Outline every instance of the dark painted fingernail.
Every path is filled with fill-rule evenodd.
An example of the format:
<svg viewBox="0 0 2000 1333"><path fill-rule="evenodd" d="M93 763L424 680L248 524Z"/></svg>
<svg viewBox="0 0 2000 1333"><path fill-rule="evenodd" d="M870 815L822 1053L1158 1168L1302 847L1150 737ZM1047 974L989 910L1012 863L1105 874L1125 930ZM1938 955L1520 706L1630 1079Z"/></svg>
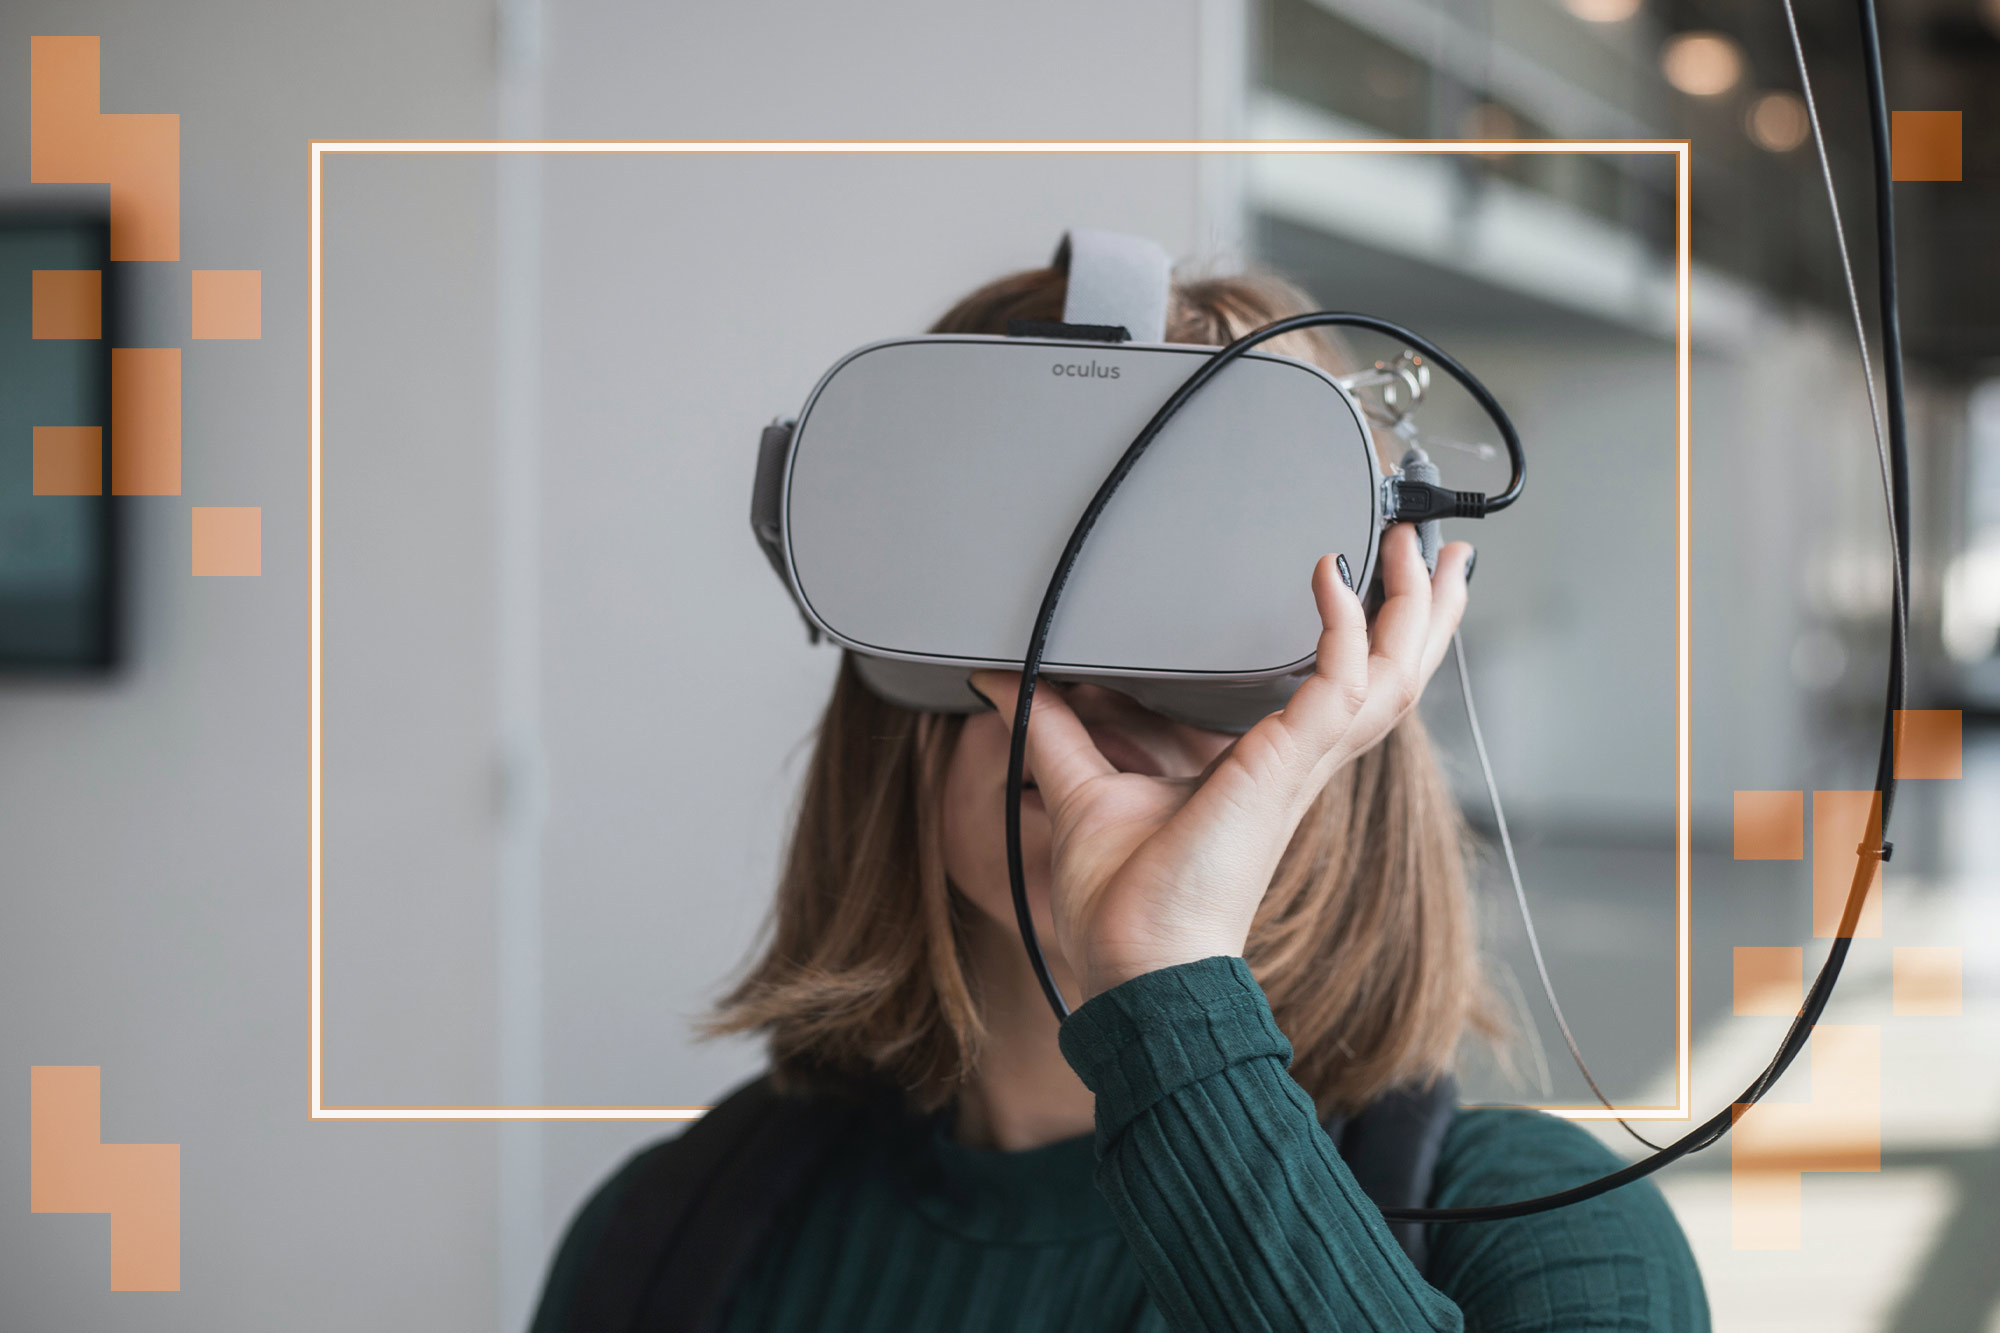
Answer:
<svg viewBox="0 0 2000 1333"><path fill-rule="evenodd" d="M1354 582L1348 562L1344 554L1337 554L1335 558L1337 570L1343 583L1350 592L1354 591Z"/></svg>
<svg viewBox="0 0 2000 1333"><path fill-rule="evenodd" d="M1476 566L1478 555L1476 547L1469 556L1466 564L1464 576L1465 581L1468 586L1472 580Z"/></svg>

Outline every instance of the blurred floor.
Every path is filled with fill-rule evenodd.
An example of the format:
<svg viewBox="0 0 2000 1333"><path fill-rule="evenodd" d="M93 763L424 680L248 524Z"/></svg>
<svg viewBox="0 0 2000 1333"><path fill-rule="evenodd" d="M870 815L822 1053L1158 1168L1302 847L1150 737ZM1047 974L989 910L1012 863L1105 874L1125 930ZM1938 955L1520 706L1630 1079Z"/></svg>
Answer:
<svg viewBox="0 0 2000 1333"><path fill-rule="evenodd" d="M1903 783L1894 831L1899 853L1885 875L1883 937L1857 940L1824 1023L1879 1026L1882 1044L1881 1171L1805 1175L1801 1245L1795 1250L1736 1249L1732 1238L1729 1141L1662 1172L1660 1185L1685 1225L1704 1272L1718 1329L1813 1333L2000 1333L2000 849L1991 833L2000 805L2000 731L1967 729L1962 779ZM1658 851L1572 846L1543 848L1523 860L1542 935L1578 1037L1610 1093L1642 1103L1672 1099L1671 1054L1634 1089L1631 1041L1609 1046L1591 1035L1620 1029L1649 1034L1661 1019L1649 985L1636 986L1626 1000L1605 979L1628 965L1643 982L1661 951L1616 943L1654 938L1657 892L1632 893L1628 906L1599 879L1594 913L1580 910L1591 875L1657 879ZM1752 1079L1781 1039L1784 1019L1732 1016L1731 961L1734 946L1798 943L1803 932L1808 878L1803 862L1786 867L1697 855L1693 864L1693 1102L1698 1116L1725 1104ZM1900 946L1951 946L1963 949L1963 1011L1955 1016L1898 1016L1891 1011L1892 951ZM1538 1010L1544 1009L1517 932L1496 921L1496 943ZM1551 1025L1539 1024L1558 1100L1580 1087ZM1812 1095L1808 1060L1801 1059L1770 1100L1802 1103ZM1637 1148L1615 1125L1593 1126L1606 1143L1629 1158ZM1680 1122L1656 1122L1639 1128L1662 1142L1676 1134ZM1823 956L1824 946L1807 946L1808 976ZM1504 905L1487 884L1490 910Z"/></svg>

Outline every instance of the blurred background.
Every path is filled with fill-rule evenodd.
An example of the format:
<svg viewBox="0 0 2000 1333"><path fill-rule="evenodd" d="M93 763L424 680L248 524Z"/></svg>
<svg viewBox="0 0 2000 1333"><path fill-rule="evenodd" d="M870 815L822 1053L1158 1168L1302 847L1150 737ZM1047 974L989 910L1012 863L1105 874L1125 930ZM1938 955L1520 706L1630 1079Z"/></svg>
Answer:
<svg viewBox="0 0 2000 1333"><path fill-rule="evenodd" d="M1777 0L1115 0L1103 4L647 6L630 0L359 0L346 6L14 0L0 17L0 652L0 1049L15 1092L0 1109L0 1327L521 1329L556 1237L581 1198L659 1123L357 1123L308 1120L308 140L1688 138L1692 147L1692 1056L1696 1113L1724 1104L1778 1042L1783 1020L1733 1015L1733 948L1812 944L1809 863L1733 859L1734 791L1868 787L1882 700L1890 569L1880 481L1836 246ZM1053 154L993 155L329 155L323 171L324 1101L333 1106L705 1105L759 1067L756 1047L688 1035L756 938L802 761L836 658L812 647L746 530L755 437L854 344L923 327L979 282L1044 261L1070 224L1151 234L1197 271L1265 264L1329 304L1400 320L1450 349L1496 390L1529 443L1531 488L1505 518L1460 532L1482 552L1465 645L1552 974L1597 1079L1623 1105L1672 1104L1676 1072L1674 183L1671 156ZM2000 855L1988 830L2000 799L2000 182L2000 7L1987 0L1910 0L1882 15L1891 107L1964 112L1964 180L1897 187L1912 439L1912 707L1964 711L1964 777L1905 784L1879 939L1858 941L1830 1021L1882 1027L1882 1171L1807 1177L1799 1250L1733 1248L1726 1147L1661 1177L1698 1250L1720 1329L2000 1331ZM103 110L180 114L181 260L107 265L107 346L184 346L182 497L64 502L29 495L29 427L103 409L102 359L28 337L27 272L102 264L104 188L29 184L29 37L101 35ZM33 1064L101 1064L104 1141L182 1144L183 1291L107 1293L103 1218L29 1214L26 1078ZM1875 268L1858 29L1849 5L1799 0L1799 19L1871 331ZM1567 1105L1590 1100L1550 1021L1493 855L1480 904L1521 1047L1467 1069L1470 1097ZM262 338L189 343L189 268L262 269ZM261 506L262 574L253 580L189 576L190 505ZM1893 947L1961 946L1963 1011L1924 1019L1891 1012ZM1454 485L1497 482L1480 418L1444 387L1419 417ZM1424 705L1477 828L1492 830L1448 670ZM1804 1061L1776 1097L1811 1095Z"/></svg>

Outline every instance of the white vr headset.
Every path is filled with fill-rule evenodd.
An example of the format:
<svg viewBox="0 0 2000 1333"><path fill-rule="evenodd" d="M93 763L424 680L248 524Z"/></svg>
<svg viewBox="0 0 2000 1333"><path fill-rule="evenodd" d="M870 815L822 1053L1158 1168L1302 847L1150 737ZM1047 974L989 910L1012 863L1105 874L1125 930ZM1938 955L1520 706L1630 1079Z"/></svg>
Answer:
<svg viewBox="0 0 2000 1333"><path fill-rule="evenodd" d="M1053 569L1094 490L1163 405L1219 349L1163 341L1171 279L1169 255L1150 240L1079 229L1066 235L1054 261L1068 276L1062 324L1013 326L1009 336L924 335L873 342L841 357L818 381L797 417L764 430L753 491L752 529L812 632L851 651L864 682L886 700L921 711L969 712L985 707L967 683L973 669L1019 669ZM1368 588L1386 522L1484 512L1512 499L1442 491L1420 450L1385 475L1357 395L1319 367L1280 355L1236 349L1232 364L1170 413L1076 558L1040 661L1050 679L1097 681L1183 723L1239 733L1285 703L1312 668L1319 623L1305 582L1316 561L1330 551L1345 555L1359 589ZM1467 380L1441 352L1369 316L1317 318L1390 330Z"/></svg>

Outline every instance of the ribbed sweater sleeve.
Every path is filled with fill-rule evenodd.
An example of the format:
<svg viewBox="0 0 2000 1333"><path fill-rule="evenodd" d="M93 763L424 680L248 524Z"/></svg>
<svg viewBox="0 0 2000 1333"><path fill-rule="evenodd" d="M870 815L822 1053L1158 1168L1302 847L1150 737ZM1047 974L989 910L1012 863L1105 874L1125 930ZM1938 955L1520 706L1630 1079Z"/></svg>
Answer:
<svg viewBox="0 0 2000 1333"><path fill-rule="evenodd" d="M1215 957L1142 975L1091 999L1066 1020L1059 1034L1064 1055L1096 1097L1097 1185L1108 1200L1157 1304L1173 1328L1188 1333L1221 1330L1462 1330L1460 1309L1418 1274L1320 1127L1312 1101L1287 1072L1292 1049L1272 1018L1266 998L1241 958Z"/></svg>

